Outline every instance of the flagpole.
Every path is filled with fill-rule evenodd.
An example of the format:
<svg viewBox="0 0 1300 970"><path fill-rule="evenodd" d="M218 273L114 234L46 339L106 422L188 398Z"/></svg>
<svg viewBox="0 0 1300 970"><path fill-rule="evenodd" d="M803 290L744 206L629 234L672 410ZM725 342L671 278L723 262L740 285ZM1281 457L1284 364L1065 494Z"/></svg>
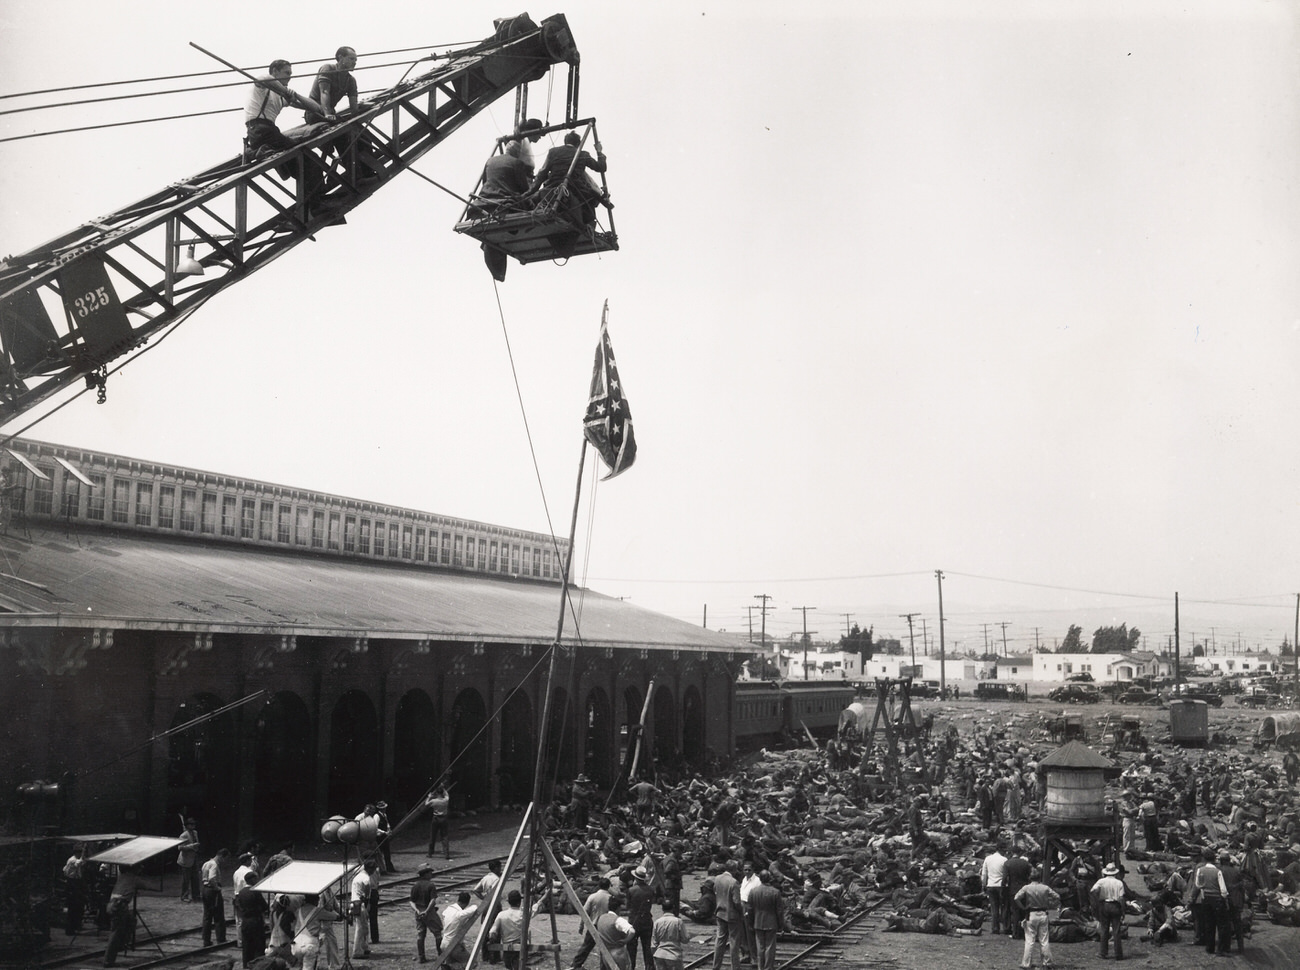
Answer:
<svg viewBox="0 0 1300 970"><path fill-rule="evenodd" d="M529 850L526 858L522 906L523 910L520 966L527 966L529 933L531 920L531 894L534 852L544 837L541 805L543 776L546 766L551 705L557 659L561 646L566 611L568 604L568 591L576 539L576 532L586 454L588 443L584 433L581 447L569 535L568 553L563 562L559 613L555 638L552 646L545 688L532 795ZM603 328L608 308L607 300L601 316ZM563 744L563 725L559 741Z"/></svg>

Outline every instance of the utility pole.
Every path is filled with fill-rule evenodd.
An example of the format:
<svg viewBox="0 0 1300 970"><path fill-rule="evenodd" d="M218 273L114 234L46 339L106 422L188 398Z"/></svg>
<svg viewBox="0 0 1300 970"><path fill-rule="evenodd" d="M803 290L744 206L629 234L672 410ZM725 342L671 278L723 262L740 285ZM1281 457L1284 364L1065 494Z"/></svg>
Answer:
<svg viewBox="0 0 1300 970"><path fill-rule="evenodd" d="M923 636L923 649L926 656L929 657L929 645L927 625L925 617L922 615L921 620Z"/></svg>
<svg viewBox="0 0 1300 970"><path fill-rule="evenodd" d="M1006 637L1006 627L1012 624L1006 621L1003 621L998 624L1002 629L1003 651L1003 656L1005 657L1009 655L1008 653Z"/></svg>
<svg viewBox="0 0 1300 970"><path fill-rule="evenodd" d="M849 621L856 614L848 613L841 613L839 615L845 618L846 624L846 628L845 637L847 638L851 635L851 631Z"/></svg>
<svg viewBox="0 0 1300 970"><path fill-rule="evenodd" d="M802 612L803 616L803 651L804 657L803 664L805 681L809 679L808 672L808 654L809 636L807 628L807 611L811 609L815 610L817 607L802 606L793 608Z"/></svg>
<svg viewBox="0 0 1300 970"><path fill-rule="evenodd" d="M1179 595L1177 591L1175 593L1175 627L1173 644L1174 658L1174 678L1175 690L1177 690L1180 680L1180 628Z"/></svg>
<svg viewBox="0 0 1300 970"><path fill-rule="evenodd" d="M1039 635L1040 627L1036 626L1034 627L1035 641L1035 653L1038 653L1040 648Z"/></svg>
<svg viewBox="0 0 1300 970"><path fill-rule="evenodd" d="M753 631L752 614L755 607L751 604L746 607L748 614L748 625L749 631L748 638L748 642L753 643Z"/></svg>
<svg viewBox="0 0 1300 970"><path fill-rule="evenodd" d="M756 594L753 598L760 599L761 629L761 642L765 650L767 646L765 628L766 613L768 608L766 602L772 598L769 594ZM780 671L779 648L776 647L778 675Z"/></svg>
<svg viewBox="0 0 1300 970"><path fill-rule="evenodd" d="M911 661L913 669L913 674L915 677L915 654L913 628L913 619L921 614L918 613L910 613L899 616L905 618L908 623L909 631L909 641L911 652Z"/></svg>
<svg viewBox="0 0 1300 970"><path fill-rule="evenodd" d="M982 623L984 639L984 652L986 656L988 653L988 632L990 624L986 623Z"/></svg>
<svg viewBox="0 0 1300 970"><path fill-rule="evenodd" d="M935 570L938 587L939 617L939 649L941 681L941 697L946 697L946 674L944 628L944 619L942 595L942 584L943 574L941 570Z"/></svg>

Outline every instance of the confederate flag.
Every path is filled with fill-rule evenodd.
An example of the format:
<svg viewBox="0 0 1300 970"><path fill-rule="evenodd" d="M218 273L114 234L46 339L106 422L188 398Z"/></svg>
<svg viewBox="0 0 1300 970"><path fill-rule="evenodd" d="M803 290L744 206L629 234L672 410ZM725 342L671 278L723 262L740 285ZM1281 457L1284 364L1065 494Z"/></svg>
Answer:
<svg viewBox="0 0 1300 970"><path fill-rule="evenodd" d="M637 451L631 416L623 391L605 320L603 316L599 343L595 353L594 370L584 424L585 437L599 453L610 470L605 480L620 474L634 463Z"/></svg>

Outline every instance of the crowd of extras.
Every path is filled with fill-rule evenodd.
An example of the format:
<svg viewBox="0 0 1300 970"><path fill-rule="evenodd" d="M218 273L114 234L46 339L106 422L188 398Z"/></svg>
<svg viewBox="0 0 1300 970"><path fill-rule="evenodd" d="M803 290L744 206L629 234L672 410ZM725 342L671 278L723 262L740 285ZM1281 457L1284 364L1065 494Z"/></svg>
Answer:
<svg viewBox="0 0 1300 970"><path fill-rule="evenodd" d="M195 824L187 822L179 851L183 898L202 904L204 944L225 941L225 901L231 901L244 965L266 970L306 967L331 970L368 957L379 938L378 907L383 893L400 893L410 912L411 959L436 965L463 966L483 926L482 959L515 968L526 921L531 954L550 929L536 914L586 912L582 941L565 965L577 970L590 958L608 968L680 970L688 942L712 946L714 966L773 968L780 933L826 934L870 911L883 917L882 931L956 935L1001 934L1025 941L1022 966L1052 966L1051 944L1097 942L1102 957L1125 958L1125 947L1188 943L1225 955L1243 952L1257 920L1300 927L1300 826L1295 789L1300 762L1295 753L1230 748L1197 752L1157 743L1122 757L1106 799L1118 820L1119 844L1107 834L1044 845L1043 809L1047 779L1039 761L1053 748L1044 723L1016 725L1015 718L969 732L922 730L892 746L842 736L818 747L766 752L704 775L662 768L608 796L582 775L559 788L544 813L544 832L567 878L558 881L539 866L527 893L515 873L503 887L499 860L472 889L441 896L431 864L421 864L413 883L383 886L378 876L394 871L384 802L368 805L358 818L377 817L378 838L341 896L258 892L257 884L294 858L291 845L270 856L255 842L205 858ZM69 934L77 931L86 910L111 931L106 967L128 939L137 875L127 866L100 875L107 892L91 893L91 868L80 851L67 861ZM446 791L429 796L429 857L450 851L451 829Z"/></svg>

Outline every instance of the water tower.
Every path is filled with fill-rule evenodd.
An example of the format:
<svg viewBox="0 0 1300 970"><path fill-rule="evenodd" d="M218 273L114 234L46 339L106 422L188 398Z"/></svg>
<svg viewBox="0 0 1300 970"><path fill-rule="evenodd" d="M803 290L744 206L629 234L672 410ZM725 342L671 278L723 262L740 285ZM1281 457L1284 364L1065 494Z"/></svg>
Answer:
<svg viewBox="0 0 1300 970"><path fill-rule="evenodd" d="M1115 772L1116 765L1080 741L1071 741L1042 759L1038 765L1047 778L1043 817L1044 868L1047 879L1071 865L1086 843L1090 846L1099 842L1103 861L1119 864L1120 840L1119 818L1113 805L1108 806L1104 792L1107 772Z"/></svg>

